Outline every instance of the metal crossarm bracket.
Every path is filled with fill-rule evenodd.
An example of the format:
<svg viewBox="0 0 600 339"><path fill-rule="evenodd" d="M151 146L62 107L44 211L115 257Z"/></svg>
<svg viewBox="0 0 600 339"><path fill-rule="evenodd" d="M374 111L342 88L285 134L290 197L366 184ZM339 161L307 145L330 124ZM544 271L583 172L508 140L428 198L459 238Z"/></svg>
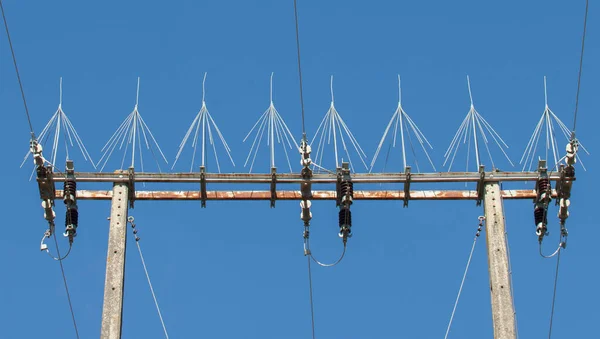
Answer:
<svg viewBox="0 0 600 339"><path fill-rule="evenodd" d="M272 169L271 167L271 172L272 180L270 185L271 197L270 203L270 207L273 208L275 207L275 203L277 198L276 185L277 178L276 169L274 166Z"/></svg>
<svg viewBox="0 0 600 339"><path fill-rule="evenodd" d="M130 208L134 208L134 204L136 195L135 188L135 171L133 166L128 168L128 183L129 193L128 191L129 206Z"/></svg>
<svg viewBox="0 0 600 339"><path fill-rule="evenodd" d="M207 194L206 189L206 170L205 166L200 166L200 189L201 203L201 207L204 208L206 207Z"/></svg>
<svg viewBox="0 0 600 339"><path fill-rule="evenodd" d="M55 191L55 187L54 176L52 170L52 165L45 166L41 165L37 167L37 178L40 195L41 200L49 200L47 199L53 200L56 194Z"/></svg>
<svg viewBox="0 0 600 339"><path fill-rule="evenodd" d="M313 174L312 170L307 166L304 166L301 173L302 179L301 186L300 188L302 199L306 200L311 199L312 199L312 183L311 181Z"/></svg>
<svg viewBox="0 0 600 339"><path fill-rule="evenodd" d="M404 200L403 207L408 207L410 196L410 192L411 176L411 166L406 166L405 169L405 174L406 180L404 184Z"/></svg>
<svg viewBox="0 0 600 339"><path fill-rule="evenodd" d="M336 170L337 174L336 187L336 207L339 207L341 203L342 196L341 191L341 184L343 176L341 167L338 167Z"/></svg>
<svg viewBox="0 0 600 339"><path fill-rule="evenodd" d="M556 183L556 192L558 197L561 197L564 192L563 186L565 183L565 174L564 169L565 171L565 166L564 164L560 164L559 168L560 178ZM559 206L560 200L561 199L556 199L555 201L555 205Z"/></svg>
<svg viewBox="0 0 600 339"><path fill-rule="evenodd" d="M477 193L477 197L476 206L480 206L484 197L485 191L485 166L480 164L479 169L479 173L480 177L478 182L477 183L477 187L476 189Z"/></svg>

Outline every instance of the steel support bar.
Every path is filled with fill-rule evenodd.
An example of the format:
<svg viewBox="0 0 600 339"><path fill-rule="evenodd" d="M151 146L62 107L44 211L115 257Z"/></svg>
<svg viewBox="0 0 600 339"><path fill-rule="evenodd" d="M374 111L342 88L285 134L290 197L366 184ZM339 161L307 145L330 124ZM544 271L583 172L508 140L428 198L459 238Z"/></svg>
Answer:
<svg viewBox="0 0 600 339"><path fill-rule="evenodd" d="M498 183L485 183L484 207L486 220L486 239L487 245L491 300L494 334L494 339L516 339L515 322L515 315L513 302L512 287L510 282L509 259L508 259L502 196Z"/></svg>
<svg viewBox="0 0 600 339"><path fill-rule="evenodd" d="M355 173L352 177L353 183L405 183L409 181L413 183L471 182L477 182L481 180L481 174L477 172L440 172L436 173L411 173L408 181L405 173ZM201 173L153 173L135 172L135 182L174 183L201 183ZM259 183L270 184L272 180L272 174L259 174L237 173L226 174L214 173L205 173L206 183ZM538 172L485 172L485 182L536 181L538 177ZM127 173L112 173L76 172L77 182L130 182ZM277 184L300 184L304 180L300 174L290 173L277 173ZM336 174L314 174L311 178L311 182L315 184L334 184L337 180ZM54 173L54 181L61 182L65 180L64 175L59 173ZM560 173L554 173L550 176L550 180L556 181L560 179Z"/></svg>
<svg viewBox="0 0 600 339"><path fill-rule="evenodd" d="M410 200L477 200L478 196L477 191L459 190L454 191L448 190L420 190L416 191L410 191ZM197 191L135 191L135 200L201 200L201 193ZM272 200L272 191L206 191L207 200ZM354 191L354 200L403 200L405 196L405 191ZM113 196L113 192L105 190L77 190L77 196L78 200L110 200ZM503 199L533 199L537 196L535 190L503 190L499 192ZM277 200L302 200L301 191L277 191ZM311 200L336 200L336 191L312 191L313 196ZM63 191L56 191L56 199L62 199ZM556 198L556 191L552 191L552 195Z"/></svg>
<svg viewBox="0 0 600 339"><path fill-rule="evenodd" d="M124 283L125 258L128 205L128 187L127 183L116 183L113 188L112 195L107 259L105 285L102 318L101 335L101 339L121 339Z"/></svg>

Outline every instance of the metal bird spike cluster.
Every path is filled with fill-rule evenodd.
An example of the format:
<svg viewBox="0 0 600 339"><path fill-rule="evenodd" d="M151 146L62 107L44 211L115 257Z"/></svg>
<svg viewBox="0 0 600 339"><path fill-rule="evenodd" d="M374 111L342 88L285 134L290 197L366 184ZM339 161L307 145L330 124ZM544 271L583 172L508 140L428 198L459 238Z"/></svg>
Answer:
<svg viewBox="0 0 600 339"><path fill-rule="evenodd" d="M536 168L537 162L534 164L536 157L541 155L537 152L543 152L543 159L547 160L548 165L552 165L551 169L557 170L560 162L565 158L558 155L563 152L559 150L559 146L556 134L557 130L564 135L566 142L570 141L571 136L571 132L567 127L549 107L548 101L546 77L544 75L544 84L545 108L530 138L519 163L523 165L522 171L530 171ZM545 146L540 151L538 148L542 134L545 134ZM577 153L576 158L584 170L587 170ZM589 153L582 144L578 142L578 146L589 156Z"/></svg>
<svg viewBox="0 0 600 339"><path fill-rule="evenodd" d="M68 117L62 109L62 76L59 82L59 104L57 109L38 136L39 143L44 146L50 140L52 140L52 146L49 159L53 168L54 169L61 144L61 132L64 132L65 160L70 160L69 148L77 146L85 161L89 161L96 170L96 167L81 138ZM28 151L19 167L22 167L31 155L31 151ZM35 167L30 178L31 179L35 171Z"/></svg>
<svg viewBox="0 0 600 339"><path fill-rule="evenodd" d="M379 155L383 145L389 134L391 141L386 156L383 172L385 171L391 148L396 148L398 133L400 134L400 141L402 153L403 166L406 170L408 164L405 144L405 137L407 135L414 163L418 172L420 172L420 169L411 134L412 133L424 152L431 167L436 171L436 168L428 152L427 147L433 150L433 147L410 116L406 113L402 107L402 99L400 75L398 75L398 86L399 94L398 105L384 132L371 163L369 172L372 171Z"/></svg>
<svg viewBox="0 0 600 339"><path fill-rule="evenodd" d="M384 173L392 149L399 144L402 152L402 163L405 169L414 163L417 172L421 172L416 150L422 149L433 172L437 171L429 152L433 147L422 131L403 108L400 76L398 74L398 105L386 127L369 167L366 162L367 156L335 107L333 88L333 75L330 83L331 105L319 125L310 143L315 151L313 170L330 172L323 163L327 145L332 148L336 169L344 162L348 162L352 171L356 172L352 159L357 156L368 171L372 173L387 140L389 144L383 168ZM81 138L62 108L62 78L60 78L60 94L58 108L39 135L40 145L44 145L51 139L52 145L49 161L54 167L63 142L67 160L70 160L70 148L77 147L85 160L90 162L93 167L103 171L115 150L122 151L120 170L126 166L133 167L139 164L144 173L143 149L149 150L161 173L159 158L168 163L157 141L138 110L140 81L138 76L135 107L120 125L101 150L102 156L98 163L94 163ZM452 169L461 145L466 144L466 156L465 171L473 170L471 166L475 165L477 170L483 163L481 152L487 153L492 168L496 169L489 144L495 144L513 167L506 151L508 146L501 137L474 107L470 79L467 75L467 80L470 102L470 109L460 125L444 155L443 166L448 166L448 172ZM269 105L249 131L243 141L252 141L243 167L249 167L250 174L254 169L255 161L264 138L269 149L271 168L276 168L276 143L282 148L290 172L294 172L289 157L289 151L299 147L289 127L275 107L273 100L273 72L270 79ZM557 134L562 134L568 143L571 137L571 131L548 106L546 77L544 77L545 108L531 136L519 163L524 171L535 170L536 158L546 159L555 170L565 157L559 157L560 152ZM215 139L219 139L231 163L235 166L230 147L207 108L205 98L205 84L207 75L205 72L202 84L202 105L181 141L171 169L175 168L187 144L192 147L192 155L189 170L193 171L197 164L197 152L200 147L200 165L207 167L207 155L212 147L217 171L221 170ZM28 152L23 161L21 168L32 153ZM577 154L578 161L585 171L585 166ZM578 142L578 146L589 155L584 146ZM539 146L545 134L544 146ZM61 141L61 132L65 135ZM129 155L130 163L126 164Z"/></svg>
<svg viewBox="0 0 600 339"><path fill-rule="evenodd" d="M315 152L313 166L320 168L325 167L323 163L323 156L325 152L325 146L330 145L333 140L333 150L336 168L341 167L341 163L344 162L343 155L347 157L347 161L350 165L352 172L356 172L353 164L348 145L343 135L346 135L350 144L355 151L358 157L366 169L369 169L366 163L367 156L337 110L334 105L333 82L333 76L331 76L330 84L331 98L331 105L320 124L310 144L314 146L314 141L318 140ZM338 135L342 146L344 153L340 155L338 139Z"/></svg>
<svg viewBox="0 0 600 339"><path fill-rule="evenodd" d="M273 101L273 73L271 73L270 82L270 105L253 126L243 140L245 142L254 134L253 141L244 165L245 168L250 162L249 172L253 172L252 171L260 145L266 130L267 132L267 138L266 143L269 148L270 154L270 164L271 168L276 168L275 155L275 142L281 145L285 155L290 172L294 172L288 154L288 149L293 150L299 147L295 141L294 137L287 125L275 107Z"/></svg>
<svg viewBox="0 0 600 339"><path fill-rule="evenodd" d="M102 156L99 161L100 171L104 169L117 146L120 151L124 148L120 169L122 170L129 152L131 155L130 167L135 167L136 161L136 152L139 152L139 162L142 173L144 172L143 151L143 144L150 152L157 165L159 172L161 172L159 160L154 149L154 146L162 159L167 163L168 162L154 136L142 117L138 110L140 81L138 76L135 106L133 110L125 119L109 139L102 149Z"/></svg>
<svg viewBox="0 0 600 339"><path fill-rule="evenodd" d="M201 166L205 167L207 158L206 155L206 148L207 140L212 147L214 155L216 166L219 173L221 172L219 160L215 143L213 129L219 138L233 166L236 166L231 155L231 150L217 125L208 110L205 101L205 84L207 73L205 72L202 84L202 105L200 110L193 120L181 142L174 162L172 168L174 168L182 153L190 137L193 135L191 146L193 150L190 168L190 172L192 172L194 168L195 160L200 137L201 155Z"/></svg>
<svg viewBox="0 0 600 339"><path fill-rule="evenodd" d="M509 147L500 136L493 128L474 107L469 76L467 76L467 81L470 100L470 109L459 127L450 144L444 156L444 161L443 166L448 165L448 171L450 172L456 156L461 145L467 143L467 151L465 171L469 171L469 162L471 154L474 153L474 161L476 166L475 171L477 171L482 164L480 152L480 143L482 140L492 166L492 168L496 168L489 146L490 137L513 167L514 165L508 156L505 150Z"/></svg>

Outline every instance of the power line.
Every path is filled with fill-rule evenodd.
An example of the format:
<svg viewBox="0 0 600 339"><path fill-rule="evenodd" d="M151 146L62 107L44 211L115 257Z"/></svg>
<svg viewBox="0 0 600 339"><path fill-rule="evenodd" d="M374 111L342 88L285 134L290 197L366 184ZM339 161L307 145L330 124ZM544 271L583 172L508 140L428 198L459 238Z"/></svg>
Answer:
<svg viewBox="0 0 600 339"><path fill-rule="evenodd" d="M309 288L310 302L311 322L312 334L312 338L315 339L315 329L314 316L313 295L312 279L311 266L311 259L308 255L307 258L308 268Z"/></svg>
<svg viewBox="0 0 600 339"><path fill-rule="evenodd" d="M552 303L550 321L549 330L549 334L548 338L551 339L553 320L554 312L556 296L557 284L558 276L559 272L560 258L561 251L559 249L557 256L557 261L555 277L554 281L554 285Z"/></svg>
<svg viewBox="0 0 600 339"><path fill-rule="evenodd" d="M297 58L298 62L299 84L299 88L301 107L302 124L303 140L307 141L305 125L305 117L303 97L303 83L302 79L301 60L299 34L298 16L297 9L297 0L294 0L295 27L296 35Z"/></svg>
<svg viewBox="0 0 600 339"><path fill-rule="evenodd" d="M0 6L9 45L12 56L12 58L18 81L23 102L30 130L31 135L35 140L35 136L30 117L21 79L17 64L13 46L9 31L8 24L6 18L2 0L0 0Z"/></svg>
<svg viewBox="0 0 600 339"><path fill-rule="evenodd" d="M77 338L79 339L79 335L72 304L68 286L64 269L62 262L62 260L58 260L60 267L66 292L69 306L71 314L72 320ZM55 242L58 258L61 258L60 252L55 232L53 232L54 242Z"/></svg>
<svg viewBox="0 0 600 339"><path fill-rule="evenodd" d="M584 19L582 39L582 44L580 58L578 78L576 97L573 126L572 137L573 138L575 137L576 127L578 108L580 89L582 73L582 69L584 53L585 49L585 42L587 22L589 4L589 0L586 0L586 5Z"/></svg>

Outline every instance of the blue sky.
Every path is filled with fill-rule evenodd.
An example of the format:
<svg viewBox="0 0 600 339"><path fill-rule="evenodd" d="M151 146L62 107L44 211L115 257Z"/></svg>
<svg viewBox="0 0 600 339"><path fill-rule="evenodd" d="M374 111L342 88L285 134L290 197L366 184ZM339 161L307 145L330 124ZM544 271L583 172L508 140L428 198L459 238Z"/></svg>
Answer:
<svg viewBox="0 0 600 339"><path fill-rule="evenodd" d="M34 128L38 134L57 107L59 77L63 77L63 106L95 160L100 159L100 149L134 106L136 78L141 77L140 110L171 163L184 133L201 105L202 74L208 71L206 101L210 111L230 145L237 168L222 162L224 172L246 172L242 165L250 146L241 140L268 105L269 73L275 72L274 103L299 141L301 132L292 1L174 1L170 2L114 1L91 3L74 1L22 3L6 0L5 6ZM435 146L432 155L440 171L444 151L469 108L466 75L471 77L475 106L508 142L510 159L517 162L544 107L543 76L548 76L549 105L570 128L574 109L584 2L510 0L501 2L299 1L299 10L307 133L312 135L330 105L329 77L334 74L336 106L371 159L383 130L397 104L397 73L403 77L403 106ZM135 215L144 254L171 338L310 338L310 320L306 260L302 251L302 229L297 202L279 202L274 210L265 202L210 202L205 210L196 202L138 202L129 215ZM400 202L360 202L353 204L353 233L344 262L330 269L313 266L316 333L319 338L440 338L444 335L482 208L470 201L448 202L415 201L403 209ZM5 237L1 237L0 338L72 338L74 333L58 264L37 249L46 226L36 184L28 181L31 169L18 167L28 147L29 135L5 34L0 34L0 108L4 117L0 127L3 155ZM600 58L598 9L593 3L590 9L577 132L593 156L584 157L588 172L578 170L572 198L568 248L562 256L553 334L555 338L591 338L597 331L600 274L598 268L596 201L593 179L598 169L598 109L595 105ZM547 338L555 262L539 257L531 201L506 201L506 207L519 335L523 338ZM109 202L80 202L80 223L72 254L64 263L81 338L99 336L108 231ZM449 338L492 338L491 315L485 241L479 241ZM163 334L135 246L129 233L123 331L123 338L163 338ZM324 261L334 260L341 250L334 202L314 202L311 243L314 254ZM556 209L552 204L547 251L558 242ZM268 155L263 151L257 160L256 171L268 172ZM391 152L389 170L401 171L399 151ZM73 156L77 170L92 170L78 154ZM57 229L61 229L65 208L57 200ZM498 168L510 171L510 165L495 152ZM189 155L181 160L180 172L189 166ZM106 169L120 167L115 157ZM110 189L109 184L88 187ZM299 164L294 152L291 165Z"/></svg>

